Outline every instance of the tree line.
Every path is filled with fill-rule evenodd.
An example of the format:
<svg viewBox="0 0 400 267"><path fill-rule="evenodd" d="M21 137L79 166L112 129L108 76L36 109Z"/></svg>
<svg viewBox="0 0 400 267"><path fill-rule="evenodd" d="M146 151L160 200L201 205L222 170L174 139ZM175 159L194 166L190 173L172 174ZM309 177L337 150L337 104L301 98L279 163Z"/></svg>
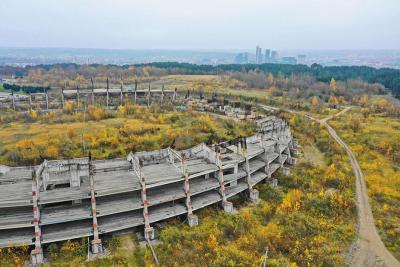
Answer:
<svg viewBox="0 0 400 267"><path fill-rule="evenodd" d="M365 66L322 66L318 64L312 64L311 66L301 65L273 64L269 63L257 65L255 64L241 64L207 65L200 65L187 63L169 62L156 62L150 63L118 66L120 65L103 65L99 64L81 65L70 63L20 67L0 66L0 75L12 75L20 77L25 77L32 73L37 73L42 74L47 73L53 75L62 73L67 75L63 77L70 79L79 74L87 79L98 74L104 73L111 77L123 78L124 76L147 77L153 76L158 77L171 74L215 74L219 75L234 72L240 72L247 73L251 71L257 71L270 74L277 76L289 77L293 75L308 75L314 77L317 81L324 82L328 82L333 78L339 81L355 80L359 79L369 83L380 83L392 91L394 95L400 96L400 70L388 68L383 68L379 69Z"/></svg>
<svg viewBox="0 0 400 267"><path fill-rule="evenodd" d="M380 83L392 91L395 96L400 96L400 70L388 68L377 69L372 67L362 66L323 66L315 63L310 66L304 65L273 64L269 63L259 65L251 64L230 64L213 66L209 65L199 65L186 63L166 62L156 62L158 63L140 64L136 65L137 67L142 66L150 66L159 68L176 69L181 69L186 74L220 74L226 72L243 72L247 73L256 70L274 75L281 75L289 78L292 75L310 75L316 78L316 80L323 82L328 82L333 78L340 81L354 80L359 79L371 83Z"/></svg>
<svg viewBox="0 0 400 267"><path fill-rule="evenodd" d="M22 86L14 84L10 84L4 83L3 86L4 89L9 90L13 92L21 92L21 91L29 94L32 93L40 93L49 91L51 89L48 85L47 87L41 86L32 86L22 85Z"/></svg>

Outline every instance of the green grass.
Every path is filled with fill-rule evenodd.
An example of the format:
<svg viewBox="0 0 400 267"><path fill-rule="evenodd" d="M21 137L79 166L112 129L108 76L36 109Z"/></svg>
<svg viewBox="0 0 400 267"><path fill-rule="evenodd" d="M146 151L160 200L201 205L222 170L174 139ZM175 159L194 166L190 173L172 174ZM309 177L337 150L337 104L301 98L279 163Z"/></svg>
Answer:
<svg viewBox="0 0 400 267"><path fill-rule="evenodd" d="M3 83L0 83L0 92L6 93L10 93L12 91L4 89ZM26 95L28 93L21 91L17 91L19 92L14 92L22 95Z"/></svg>

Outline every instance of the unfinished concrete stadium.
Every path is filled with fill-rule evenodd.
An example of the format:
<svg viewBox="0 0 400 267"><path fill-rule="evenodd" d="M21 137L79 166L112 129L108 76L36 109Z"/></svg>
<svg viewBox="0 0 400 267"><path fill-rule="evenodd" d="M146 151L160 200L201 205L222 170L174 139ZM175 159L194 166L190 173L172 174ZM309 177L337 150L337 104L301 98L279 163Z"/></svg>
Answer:
<svg viewBox="0 0 400 267"><path fill-rule="evenodd" d="M59 91L56 89L50 93L47 91L40 93L20 94L12 92L9 94L4 94L0 95L0 110L5 110L24 111L32 109L39 110L45 110L64 109L66 102L75 102L77 109L83 108L84 105L100 105L110 109L115 108L127 101L137 104L145 105L149 106L152 102L176 101L179 95L185 95L185 99L189 97L191 93L190 91L185 92L181 91L164 89L164 85L160 88L151 88L150 81L146 89L139 89L137 83L132 87L109 88L108 82L106 88L76 89L67 89L61 88Z"/></svg>
<svg viewBox="0 0 400 267"><path fill-rule="evenodd" d="M177 216L186 216L190 226L198 225L198 219L194 211L219 202L226 212L233 212L233 206L229 199L240 193L253 201L258 200L258 191L252 187L264 180L276 184L271 175L281 167L284 174L290 174L287 165L295 164L296 143L286 122L278 117L270 116L257 121L259 130L256 135L210 146L200 144L187 150L177 151L171 148L148 152L129 153L126 158L107 160L92 160L91 156L77 159L44 161L41 165L32 167L14 167L0 166L0 247L32 245L33 249L31 253L33 264L41 263L43 259L42 244L84 237L90 237L92 253L100 253L103 249L100 235L131 228L143 227L146 240L154 238L153 223Z"/></svg>

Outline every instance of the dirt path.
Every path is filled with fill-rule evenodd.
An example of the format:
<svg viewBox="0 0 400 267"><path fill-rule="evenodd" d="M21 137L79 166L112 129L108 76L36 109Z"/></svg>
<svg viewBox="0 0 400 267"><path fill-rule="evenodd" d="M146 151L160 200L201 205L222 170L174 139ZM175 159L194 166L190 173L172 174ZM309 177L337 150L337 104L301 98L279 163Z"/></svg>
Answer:
<svg viewBox="0 0 400 267"><path fill-rule="evenodd" d="M327 129L332 138L344 148L350 159L350 163L354 171L356 186L356 200L358 223L358 227L357 240L349 254L350 261L347 263L351 266L386 266L391 267L400 266L400 264L394 256L387 250L380 237L377 231L368 198L368 194L364 175L354 154L344 141L341 139L333 128L326 123L330 118L319 120ZM349 107L336 115L342 114L350 109Z"/></svg>
<svg viewBox="0 0 400 267"><path fill-rule="evenodd" d="M377 231L369 201L367 189L364 175L354 154L344 141L340 138L334 129L328 125L327 121L348 111L351 107L348 107L336 114L320 120L308 115L305 116L310 119L318 122L325 126L332 138L340 145L344 148L350 159L350 163L352 167L355 177L356 189L357 223L358 227L356 235L357 239L351 248L349 252L347 263L349 266L364 267L376 266L395 267L400 266L399 261L387 250L380 237ZM304 115L299 112L288 110L284 111L300 115ZM276 109L276 108L267 106L268 109Z"/></svg>

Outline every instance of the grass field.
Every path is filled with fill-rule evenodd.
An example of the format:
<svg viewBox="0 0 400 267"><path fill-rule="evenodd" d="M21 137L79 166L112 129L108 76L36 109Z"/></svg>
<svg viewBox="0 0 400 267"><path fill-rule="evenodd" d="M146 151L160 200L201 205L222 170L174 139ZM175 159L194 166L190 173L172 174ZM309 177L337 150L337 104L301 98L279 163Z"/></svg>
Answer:
<svg viewBox="0 0 400 267"><path fill-rule="evenodd" d="M194 88L202 90L207 93L217 92L220 94L230 94L234 96L239 96L265 98L267 95L267 91L258 89L234 89L226 87L221 79L221 77L217 75L169 75L159 79L167 82L167 86L170 90L176 87L179 90L186 90L189 88Z"/></svg>

